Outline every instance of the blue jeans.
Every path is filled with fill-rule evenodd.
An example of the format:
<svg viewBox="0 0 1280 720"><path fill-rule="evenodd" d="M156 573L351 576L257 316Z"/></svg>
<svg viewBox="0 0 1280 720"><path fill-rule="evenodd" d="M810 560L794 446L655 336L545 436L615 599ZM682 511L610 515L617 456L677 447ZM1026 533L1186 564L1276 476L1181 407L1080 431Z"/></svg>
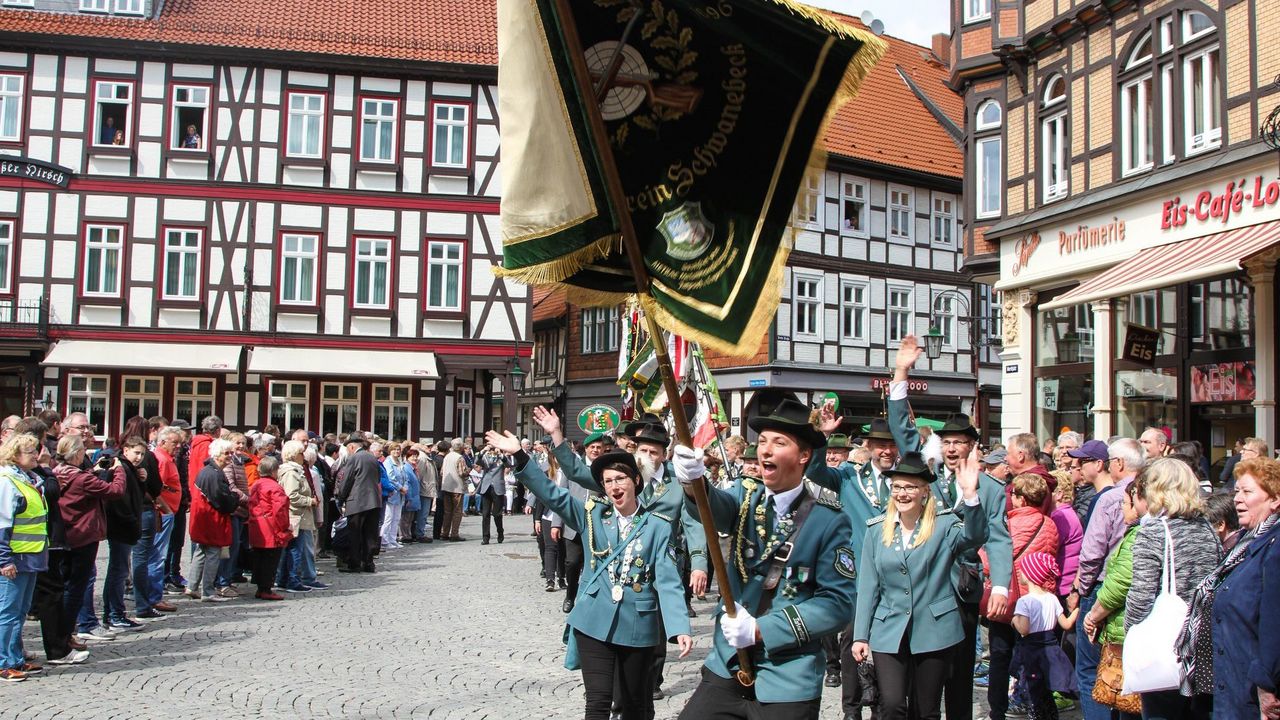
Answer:
<svg viewBox="0 0 1280 720"><path fill-rule="evenodd" d="M276 579L276 585L280 587L297 589L316 582L317 577L311 545L311 540L314 530L299 530L299 535L290 542L282 556Z"/></svg>
<svg viewBox="0 0 1280 720"><path fill-rule="evenodd" d="M85 587L84 593L76 621L78 632L88 632L101 625L95 610L94 593L97 576L96 562Z"/></svg>
<svg viewBox="0 0 1280 720"><path fill-rule="evenodd" d="M220 561L215 584L217 588L227 587L231 585L231 581L239 572L238 561L241 545L241 537L244 521L239 517L232 515L231 519L232 535L228 558Z"/></svg>
<svg viewBox="0 0 1280 720"><path fill-rule="evenodd" d="M434 498L428 498L424 497L420 499L421 506L415 518L413 529L413 536L415 539L430 538L430 534L428 526L432 519L432 513Z"/></svg>
<svg viewBox="0 0 1280 720"><path fill-rule="evenodd" d="M112 624L122 624L126 617L124 597L125 580L130 568L130 559L134 546L120 542L108 541L109 554L107 572L103 590L103 607L102 614L105 621Z"/></svg>
<svg viewBox="0 0 1280 720"><path fill-rule="evenodd" d="M25 663L22 635L23 625L30 610L36 583L37 572L18 572L13 580L0 576L0 669L19 668Z"/></svg>
<svg viewBox="0 0 1280 720"><path fill-rule="evenodd" d="M1092 697L1092 690L1096 682L1097 671L1101 650L1100 646L1090 641L1084 629L1084 624L1081 620L1076 627L1076 672L1079 689L1079 701L1084 720L1110 720L1112 713L1111 709L1094 701ZM1080 618L1085 617L1096 602L1096 586L1089 594L1080 596L1079 600Z"/></svg>
<svg viewBox="0 0 1280 720"><path fill-rule="evenodd" d="M160 529L155 529L155 510L145 510L141 517L142 536L133 549L133 575L135 606L135 613L140 613L150 609L163 600L165 573L165 561L168 554L170 538L174 525L174 515L161 516Z"/></svg>

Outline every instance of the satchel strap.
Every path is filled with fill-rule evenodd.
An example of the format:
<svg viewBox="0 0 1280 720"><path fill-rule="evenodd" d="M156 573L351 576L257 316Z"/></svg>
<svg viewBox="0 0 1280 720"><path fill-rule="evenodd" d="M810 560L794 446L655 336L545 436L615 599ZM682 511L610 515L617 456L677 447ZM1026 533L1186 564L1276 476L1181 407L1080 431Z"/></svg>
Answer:
<svg viewBox="0 0 1280 720"><path fill-rule="evenodd" d="M1162 591L1171 595L1176 593L1176 563L1172 537L1167 519L1160 517L1165 537L1165 546Z"/></svg>

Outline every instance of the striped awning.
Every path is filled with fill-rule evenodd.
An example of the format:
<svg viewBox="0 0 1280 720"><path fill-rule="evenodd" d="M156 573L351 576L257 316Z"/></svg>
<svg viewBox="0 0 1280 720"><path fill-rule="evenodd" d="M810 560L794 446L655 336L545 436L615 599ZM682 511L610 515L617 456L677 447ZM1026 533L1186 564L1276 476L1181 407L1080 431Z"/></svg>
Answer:
<svg viewBox="0 0 1280 720"><path fill-rule="evenodd" d="M1245 260L1280 242L1280 220L1144 249L1132 257L1112 267L1060 297L1040 305L1038 310L1049 310L1166 287L1237 271Z"/></svg>

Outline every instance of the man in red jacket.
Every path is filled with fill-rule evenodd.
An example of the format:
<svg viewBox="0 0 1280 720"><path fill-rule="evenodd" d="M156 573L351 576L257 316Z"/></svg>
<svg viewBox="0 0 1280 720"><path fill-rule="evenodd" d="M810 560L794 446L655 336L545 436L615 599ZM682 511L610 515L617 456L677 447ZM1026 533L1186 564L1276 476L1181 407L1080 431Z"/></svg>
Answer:
<svg viewBox="0 0 1280 720"><path fill-rule="evenodd" d="M221 437L223 429L223 421L217 416L210 415L201 420L201 434L195 435L192 439L190 445L187 476L188 482L193 484L200 471L204 466L209 457L209 446L212 441Z"/></svg>

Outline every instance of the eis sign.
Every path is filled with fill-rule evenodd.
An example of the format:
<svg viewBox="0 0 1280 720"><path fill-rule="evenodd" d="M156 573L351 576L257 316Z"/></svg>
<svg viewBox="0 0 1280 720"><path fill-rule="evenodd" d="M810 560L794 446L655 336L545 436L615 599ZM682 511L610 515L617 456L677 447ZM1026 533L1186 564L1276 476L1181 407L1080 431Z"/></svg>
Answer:
<svg viewBox="0 0 1280 720"><path fill-rule="evenodd" d="M1216 222L1226 225L1232 216L1275 207L1280 200L1280 179L1267 181L1261 174L1250 180L1230 181L1222 191L1205 190L1197 194L1194 199L1177 197L1162 203L1161 229L1165 231L1182 227L1193 221L1201 223Z"/></svg>

